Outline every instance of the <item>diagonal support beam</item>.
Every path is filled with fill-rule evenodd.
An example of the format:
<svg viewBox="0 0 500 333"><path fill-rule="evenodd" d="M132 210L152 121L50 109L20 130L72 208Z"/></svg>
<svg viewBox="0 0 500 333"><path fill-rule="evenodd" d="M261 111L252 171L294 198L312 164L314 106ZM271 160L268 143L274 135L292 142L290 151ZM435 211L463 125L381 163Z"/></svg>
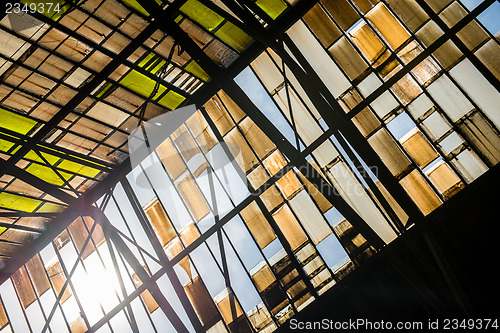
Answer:
<svg viewBox="0 0 500 333"><path fill-rule="evenodd" d="M157 238L151 228L145 213L140 204L128 180L124 177L121 181L122 186L129 201L142 227L151 243L156 254L160 260L161 265L165 270L168 277L177 295L193 326L197 332L202 332L204 331L201 323L196 314L178 277L175 272L171 263Z"/></svg>
<svg viewBox="0 0 500 333"><path fill-rule="evenodd" d="M188 332L185 326L175 312L155 282L151 280L149 275L136 258L123 240L119 235L115 227L111 225L105 214L101 210L94 206L89 202L83 202L88 215L94 218L101 226L105 234L112 240L116 247L123 255L136 274L147 287L153 297L172 324L178 332ZM70 205L78 205L80 201L76 198L63 191L56 186L48 183L42 180L22 169L5 161L0 160L0 165L4 167L4 172L31 184L41 190Z"/></svg>
<svg viewBox="0 0 500 333"><path fill-rule="evenodd" d="M310 182L326 195L325 196L349 221L353 225L358 228L363 235L375 248L380 249L385 245L384 241L379 237L357 213L340 195L336 189L327 182L322 177L306 159L300 157L296 148L291 145L276 127L268 120L230 76L226 73L207 56L199 47L174 21L170 16L166 15L161 7L153 0L143 0L139 3L155 18L155 22L159 28L168 33L188 52L226 93L239 105L243 107L247 114L270 138L275 144L285 155L294 166L303 170Z"/></svg>
<svg viewBox="0 0 500 333"><path fill-rule="evenodd" d="M151 294L157 303L171 323L177 332L188 332L186 327L157 285L156 280L153 280L143 267L130 249L118 234L115 227L112 226L106 215L100 210L92 206L91 215L101 226L105 235L113 242L117 250L120 252L144 285ZM97 328L94 326L87 332L94 332Z"/></svg>
<svg viewBox="0 0 500 333"><path fill-rule="evenodd" d="M111 74L120 66L124 59L128 58L133 52L153 34L156 29L155 25L149 25L114 58L91 80L79 90L77 94L62 108L46 123L33 135L32 140L33 143L44 141L45 136L49 134L51 130L55 127L87 97L96 88ZM13 165L14 165L29 152L29 148L24 146L23 146L7 160ZM0 177L5 173L2 169L0 172Z"/></svg>

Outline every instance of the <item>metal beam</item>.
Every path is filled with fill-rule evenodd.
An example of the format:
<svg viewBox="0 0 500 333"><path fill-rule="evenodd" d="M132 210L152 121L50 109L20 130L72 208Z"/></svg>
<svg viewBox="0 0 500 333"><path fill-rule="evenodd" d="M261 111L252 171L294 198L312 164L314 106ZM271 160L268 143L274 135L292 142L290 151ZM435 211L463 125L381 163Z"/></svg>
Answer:
<svg viewBox="0 0 500 333"><path fill-rule="evenodd" d="M151 294L161 309L172 324L177 332L188 332L186 327L159 288L155 280L151 279L150 275L146 271L123 240L118 234L115 227L111 225L107 217L99 208L91 207L91 215L101 226L105 235L112 241L119 252L121 252L125 259ZM94 332L100 328L96 324L89 329L88 332Z"/></svg>
<svg viewBox="0 0 500 333"><path fill-rule="evenodd" d="M149 37L156 29L153 25L149 25L114 58L106 65L102 71L97 74L93 79L83 86L73 98L62 108L46 123L33 135L33 142L41 142L50 132L60 122L75 108L103 81L115 70L119 67L123 60L129 57L142 43L146 41ZM17 152L8 159L8 163L15 164L30 150L26 147L22 147ZM0 177L5 173L0 170Z"/></svg>
<svg viewBox="0 0 500 333"><path fill-rule="evenodd" d="M368 96L364 97L362 101L351 110L347 115L352 118L360 112L394 84L418 65L427 57L434 52L451 38L451 36L455 35L468 24L474 20L477 16L485 10L492 4L498 0L484 0L474 9L451 28L438 38L430 45L426 48L412 60L375 90Z"/></svg>
<svg viewBox="0 0 500 333"><path fill-rule="evenodd" d="M197 332L203 332L204 330L202 325L196 314L178 277L174 270L172 265L158 239L151 228L146 215L140 204L138 199L126 177L122 178L121 183L125 193L140 223L159 259L161 264L165 269L167 275L172 284L173 287L191 323Z"/></svg>
<svg viewBox="0 0 500 333"><path fill-rule="evenodd" d="M153 0L144 0L139 2L155 19L154 23L164 31L169 33L201 66L212 78L237 104L241 105L248 115L270 138L275 144L286 156L294 166L306 170L305 174L309 181L321 191L325 191L325 197L354 225L373 246L378 249L386 245L383 241L340 195L336 189L323 179L321 175L304 159L299 157L299 153L284 137L279 131L262 113L253 103L233 79L211 60L185 32L176 24L172 18L165 14L159 5Z"/></svg>
<svg viewBox="0 0 500 333"><path fill-rule="evenodd" d="M448 26L431 8L425 1L419 0L415 0L418 4L423 10L439 27L443 31L445 35L449 35L449 37L458 48L471 62L486 79L496 90L500 92L500 82L495 76L477 57L465 44L457 35L456 33L451 33L450 30L451 30Z"/></svg>

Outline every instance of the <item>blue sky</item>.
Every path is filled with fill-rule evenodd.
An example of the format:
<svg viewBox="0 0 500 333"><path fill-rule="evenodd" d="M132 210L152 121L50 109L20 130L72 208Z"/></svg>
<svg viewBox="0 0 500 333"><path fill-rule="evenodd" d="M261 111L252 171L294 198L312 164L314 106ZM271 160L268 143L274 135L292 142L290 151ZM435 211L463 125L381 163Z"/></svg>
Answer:
<svg viewBox="0 0 500 333"><path fill-rule="evenodd" d="M486 29L490 31L493 35L497 34L500 30L500 4L497 0L494 3L478 16L479 21L484 25ZM462 0L462 3L470 10L472 10L478 6L483 0Z"/></svg>

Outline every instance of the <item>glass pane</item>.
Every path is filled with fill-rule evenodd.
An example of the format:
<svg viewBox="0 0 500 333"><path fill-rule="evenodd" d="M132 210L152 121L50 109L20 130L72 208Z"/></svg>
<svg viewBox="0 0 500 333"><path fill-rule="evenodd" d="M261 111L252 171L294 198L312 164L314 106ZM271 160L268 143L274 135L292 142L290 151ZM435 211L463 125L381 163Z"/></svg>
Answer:
<svg viewBox="0 0 500 333"><path fill-rule="evenodd" d="M457 82L465 91L469 96L481 109L496 126L498 128L500 128L500 112L498 112L498 105L500 105L500 93L492 86L469 60L464 60L453 68L450 73Z"/></svg>
<svg viewBox="0 0 500 333"><path fill-rule="evenodd" d="M170 176L174 180L178 178L186 169L185 165L179 153L175 150L174 146L168 138L156 148L156 150L159 156Z"/></svg>
<svg viewBox="0 0 500 333"><path fill-rule="evenodd" d="M286 204L277 211L277 212L272 215L293 250L298 248L308 240L304 232L293 215L290 209Z"/></svg>
<svg viewBox="0 0 500 333"><path fill-rule="evenodd" d="M340 30L337 27L328 16L321 6L317 3L312 9L303 16L303 18L308 26L312 29L314 33L318 38L324 47L330 46L341 34Z"/></svg>
<svg viewBox="0 0 500 333"><path fill-rule="evenodd" d="M303 22L297 21L287 32L294 43L327 87L335 97L339 96L351 86L348 80L329 56L321 45L307 28ZM341 0L333 2L345 2Z"/></svg>
<svg viewBox="0 0 500 333"><path fill-rule="evenodd" d="M384 45L369 26L365 22L361 22L356 26L349 32L351 39L361 51L364 55L371 63L375 63L377 65L386 60L388 56L388 53L385 53L386 49Z"/></svg>
<svg viewBox="0 0 500 333"><path fill-rule="evenodd" d="M27 272L25 267L23 266L12 275L11 278L16 289L17 293L24 308L25 309L30 305L36 300L36 295L33 289Z"/></svg>
<svg viewBox="0 0 500 333"><path fill-rule="evenodd" d="M328 50L337 61L341 67L346 73L351 80L354 80L368 68L368 66L364 60L354 48L348 41L345 36L338 41Z"/></svg>
<svg viewBox="0 0 500 333"><path fill-rule="evenodd" d="M388 43L393 49L397 48L406 41L409 37L409 35L403 27L392 14L388 10L383 3L379 3L374 9L369 12L366 16L374 25Z"/></svg>
<svg viewBox="0 0 500 333"><path fill-rule="evenodd" d="M473 109L472 105L454 84L445 74L431 84L427 89L429 93L454 122L460 119L464 115Z"/></svg>
<svg viewBox="0 0 500 333"><path fill-rule="evenodd" d="M438 162L435 167L427 171L427 175L434 185L443 195L447 199L449 198L459 191L464 185L460 179L450 167L445 163L442 160L439 164Z"/></svg>
<svg viewBox="0 0 500 333"><path fill-rule="evenodd" d="M317 244L329 235L332 231L324 219L322 215L309 196L306 191L302 191L290 200L290 205L297 215L303 226L315 244Z"/></svg>
<svg viewBox="0 0 500 333"><path fill-rule="evenodd" d="M422 168L426 166L431 162L438 157L437 153L424 137L418 129L414 129L399 140L403 146L413 159L418 166Z"/></svg>
<svg viewBox="0 0 500 333"><path fill-rule="evenodd" d="M465 138L477 148L493 166L500 161L500 136L496 133L494 129L480 113L475 113L469 118L465 119L463 123L459 125Z"/></svg>
<svg viewBox="0 0 500 333"><path fill-rule="evenodd" d="M188 207L197 223L199 221L210 212L209 207L195 183L190 175L186 175L186 176L175 184L181 196Z"/></svg>
<svg viewBox="0 0 500 333"><path fill-rule="evenodd" d="M424 22L428 19L428 17L424 10L419 6L415 0L405 0L403 3L399 0L387 0L386 2L394 11L398 17L410 30L414 32Z"/></svg>
<svg viewBox="0 0 500 333"><path fill-rule="evenodd" d="M486 172L487 168L481 160L472 152L468 150L464 150L454 158L451 162L459 171L466 181L470 183L482 174Z"/></svg>
<svg viewBox="0 0 500 333"><path fill-rule="evenodd" d="M389 134L386 129L382 128L371 136L368 141L373 148L381 158L382 160L393 174L397 177L403 173L409 168L411 167L411 163Z"/></svg>
<svg viewBox="0 0 500 333"><path fill-rule="evenodd" d="M411 197L415 203L425 215L429 214L431 212L441 204L441 202L439 198L429 185L426 182L422 176L417 170L413 170L412 172L400 181L401 184Z"/></svg>
<svg viewBox="0 0 500 333"><path fill-rule="evenodd" d="M348 30L360 17L348 1L344 0L322 0L321 2L332 16L334 19L340 26L344 30Z"/></svg>
<svg viewBox="0 0 500 333"><path fill-rule="evenodd" d="M500 53L500 45L493 40L490 40L482 46L479 50L474 53L484 64L496 77L496 78L500 80L500 57L496 56Z"/></svg>
<svg viewBox="0 0 500 333"><path fill-rule="evenodd" d="M260 248L262 249L272 242L276 237L271 227L255 202L253 202L241 211L241 215L246 224L252 233Z"/></svg>
<svg viewBox="0 0 500 333"><path fill-rule="evenodd" d="M159 201L156 199L152 202L144 207L145 212L149 220L152 225L155 232L159 239L162 246L164 246L173 239L176 235L170 222L168 218Z"/></svg>
<svg viewBox="0 0 500 333"><path fill-rule="evenodd" d="M199 276L196 276L193 280L188 282L184 287L185 291L203 325L211 322L219 316L217 309L211 297L206 288L202 282Z"/></svg>

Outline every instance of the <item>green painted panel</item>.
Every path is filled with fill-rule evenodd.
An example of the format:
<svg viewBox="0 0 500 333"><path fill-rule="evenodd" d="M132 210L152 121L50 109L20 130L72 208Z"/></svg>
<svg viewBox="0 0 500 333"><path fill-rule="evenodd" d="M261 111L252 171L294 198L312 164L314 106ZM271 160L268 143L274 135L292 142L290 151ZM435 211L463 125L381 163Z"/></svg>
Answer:
<svg viewBox="0 0 500 333"><path fill-rule="evenodd" d="M43 160L35 151L31 150L23 157L26 159L42 163L46 163ZM53 165L58 162L60 158L51 154L43 152L41 152L41 154L49 163Z"/></svg>
<svg viewBox="0 0 500 333"><path fill-rule="evenodd" d="M6 140L0 139L0 151L5 152L9 151L15 144L12 142Z"/></svg>
<svg viewBox="0 0 500 333"><path fill-rule="evenodd" d="M192 60L183 68L187 71L203 81L206 82L210 81L210 77L196 61Z"/></svg>
<svg viewBox="0 0 500 333"><path fill-rule="evenodd" d="M95 168L89 167L73 161L63 159L48 153L41 152L42 156L52 165L56 166L58 170L59 169L65 170L73 173L93 178L98 174L99 174L100 170ZM24 157L25 159L42 163L45 162L33 151L29 151ZM66 175L71 176L70 174L60 171L64 178ZM47 168L52 171L47 165L42 167ZM49 175L45 176L50 179ZM55 172L53 176L57 176ZM40 169L36 171L41 172ZM70 155L74 157L76 156Z"/></svg>
<svg viewBox="0 0 500 333"><path fill-rule="evenodd" d="M120 84L141 95L147 98L153 92L156 82L152 79L142 74L135 70L132 70L122 78L119 82ZM158 97L164 92L168 89L163 85L160 84L158 91L153 98L154 100Z"/></svg>
<svg viewBox="0 0 500 333"><path fill-rule="evenodd" d="M138 72L139 71L132 70L120 80L120 84L141 95L147 98L153 92L156 82L152 79ZM156 101L161 105L167 107L165 108L174 109L184 101L185 97L173 91L167 91L166 93L167 89L164 85L160 84L157 92L152 100ZM165 93L165 94L162 98L161 96Z"/></svg>
<svg viewBox="0 0 500 333"><path fill-rule="evenodd" d="M30 173L39 178L47 182L55 185L62 186L65 182L49 167L44 165L34 164L30 164L25 170ZM68 181L73 175L65 172L57 171Z"/></svg>
<svg viewBox="0 0 500 333"><path fill-rule="evenodd" d="M138 63L138 66L144 69L150 73L155 75L158 74L167 61L155 53L151 52L142 60Z"/></svg>
<svg viewBox="0 0 500 333"><path fill-rule="evenodd" d="M49 202L46 202L38 209L35 211L42 213L51 213L55 212L57 213L63 211L66 207L62 205Z"/></svg>
<svg viewBox="0 0 500 333"><path fill-rule="evenodd" d="M71 161L67 160L62 160L57 166L58 169L62 169L67 171L92 178L93 178L99 174L100 170Z"/></svg>
<svg viewBox="0 0 500 333"><path fill-rule="evenodd" d="M135 0L122 0L124 4L131 8L133 10L147 17L150 14Z"/></svg>
<svg viewBox="0 0 500 333"><path fill-rule="evenodd" d="M9 130L20 134L27 135L38 123L34 120L28 118L16 113L0 108L0 127L4 128Z"/></svg>
<svg viewBox="0 0 500 333"><path fill-rule="evenodd" d="M209 31L212 31L218 27L224 20L224 18L196 0L188 0L185 4L180 7L180 11L190 18L192 20L196 22Z"/></svg>
<svg viewBox="0 0 500 333"><path fill-rule="evenodd" d="M257 0L256 3L259 7L263 10L274 20L287 8L287 4L282 0Z"/></svg>
<svg viewBox="0 0 500 333"><path fill-rule="evenodd" d="M186 98L183 96L171 90L169 91L168 91L166 95L161 98L158 102L160 104L172 110L178 107Z"/></svg>
<svg viewBox="0 0 500 333"><path fill-rule="evenodd" d="M11 193L1 192L0 195L0 207L4 208L11 209L28 212L32 212L43 202L40 200L26 197Z"/></svg>
<svg viewBox="0 0 500 333"><path fill-rule="evenodd" d="M96 98L104 98L108 96L113 90L111 88L115 86L112 83L108 82L106 82L95 94Z"/></svg>
<svg viewBox="0 0 500 333"><path fill-rule="evenodd" d="M227 21L220 29L215 32L215 36L216 36L225 43L230 46L238 52L240 53L248 47L253 40L251 37L238 27L233 24Z"/></svg>

